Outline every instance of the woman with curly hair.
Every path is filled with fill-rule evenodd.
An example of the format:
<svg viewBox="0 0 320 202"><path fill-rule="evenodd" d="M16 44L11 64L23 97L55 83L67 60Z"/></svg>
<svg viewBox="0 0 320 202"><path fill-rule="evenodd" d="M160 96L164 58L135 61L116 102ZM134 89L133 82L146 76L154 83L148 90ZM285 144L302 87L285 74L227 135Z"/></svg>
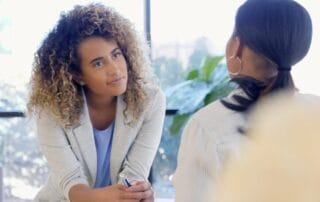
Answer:
<svg viewBox="0 0 320 202"><path fill-rule="evenodd" d="M51 172L46 184L37 195L35 201L113 201L141 201L145 202L154 200L152 188L147 178L160 141L165 111L165 99L161 90L154 84L148 57L147 46L138 36L131 23L126 19L113 10L101 4L91 4L84 6L75 6L73 10L62 14L57 24L42 43L35 56L33 74L31 80L31 92L28 108L30 112L36 115L38 140L43 153L49 164Z"/></svg>

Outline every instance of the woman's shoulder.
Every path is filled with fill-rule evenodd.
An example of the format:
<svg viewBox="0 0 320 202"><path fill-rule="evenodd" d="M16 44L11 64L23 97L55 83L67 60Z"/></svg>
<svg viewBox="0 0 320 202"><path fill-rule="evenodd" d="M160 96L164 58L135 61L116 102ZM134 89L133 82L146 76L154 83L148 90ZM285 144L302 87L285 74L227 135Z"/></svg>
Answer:
<svg viewBox="0 0 320 202"><path fill-rule="evenodd" d="M210 136L210 138L215 138L224 139L224 136L228 137L232 134L236 134L239 127L244 127L246 123L244 116L241 112L237 112L229 109L224 106L219 100L218 100L202 108L194 114L192 116L188 124L199 129L196 130L201 131L201 136Z"/></svg>
<svg viewBox="0 0 320 202"><path fill-rule="evenodd" d="M219 121L219 122L223 120L228 119L233 116L237 116L239 113L235 111L231 110L227 108L222 104L220 100L217 100L202 108L193 115L194 118L198 120L198 121L207 125L207 124Z"/></svg>
<svg viewBox="0 0 320 202"><path fill-rule="evenodd" d="M315 94L300 93L296 93L295 95L295 99L299 101L301 101L312 104L319 104L320 102L320 96L314 95Z"/></svg>
<svg viewBox="0 0 320 202"><path fill-rule="evenodd" d="M146 93L149 98L152 98L156 96L165 97L165 96L162 90L158 85L151 83L147 83L146 85L145 83L144 89Z"/></svg>
<svg viewBox="0 0 320 202"><path fill-rule="evenodd" d="M38 122L38 125L53 125L58 126L59 124L57 120L55 118L54 114L50 110L42 109L40 110L35 114L34 115L35 120ZM39 124L40 123L42 124Z"/></svg>
<svg viewBox="0 0 320 202"><path fill-rule="evenodd" d="M150 107L157 105L165 105L166 99L165 95L161 88L157 85L149 83L145 85L144 88L147 98L148 102L148 106L152 106Z"/></svg>

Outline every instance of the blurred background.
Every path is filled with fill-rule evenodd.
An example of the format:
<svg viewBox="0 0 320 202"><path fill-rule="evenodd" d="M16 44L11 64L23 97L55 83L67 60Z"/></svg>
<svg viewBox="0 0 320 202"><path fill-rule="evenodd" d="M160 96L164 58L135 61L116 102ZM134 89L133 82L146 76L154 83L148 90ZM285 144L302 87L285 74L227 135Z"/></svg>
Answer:
<svg viewBox="0 0 320 202"><path fill-rule="evenodd" d="M113 7L124 16L131 20L140 34L148 40L152 49L152 62L154 71L159 78L159 82L167 97L167 113L161 143L152 170L152 182L158 198L172 198L174 194L171 179L176 166L176 157L180 141L181 129L189 116L203 106L223 96L233 88L229 85L225 67L224 51L226 43L232 33L234 17L237 8L244 0L192 0L188 1L178 0L101 0L105 5ZM25 105L28 93L28 82L30 77L34 53L43 39L56 23L61 12L67 11L77 4L86 4L94 1L84 0L66 0L62 1L52 0L0 0L0 144L1 184L0 188L3 201L31 201L37 191L44 182L48 173L47 164L38 147L35 132L34 122L25 116L26 109ZM319 1L303 0L296 0L310 11L313 22L314 30L312 46L306 58L293 68L293 76L297 86L301 92L320 95L319 64L318 57L320 50L320 14L317 9L320 5Z"/></svg>

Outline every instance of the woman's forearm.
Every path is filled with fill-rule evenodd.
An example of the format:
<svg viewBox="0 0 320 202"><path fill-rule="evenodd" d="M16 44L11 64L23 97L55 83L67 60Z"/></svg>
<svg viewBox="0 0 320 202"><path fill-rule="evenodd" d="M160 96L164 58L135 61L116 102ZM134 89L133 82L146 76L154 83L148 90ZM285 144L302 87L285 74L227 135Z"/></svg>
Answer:
<svg viewBox="0 0 320 202"><path fill-rule="evenodd" d="M83 184L79 184L72 187L69 192L69 198L71 202L82 202L95 201L94 198L94 190L88 186Z"/></svg>

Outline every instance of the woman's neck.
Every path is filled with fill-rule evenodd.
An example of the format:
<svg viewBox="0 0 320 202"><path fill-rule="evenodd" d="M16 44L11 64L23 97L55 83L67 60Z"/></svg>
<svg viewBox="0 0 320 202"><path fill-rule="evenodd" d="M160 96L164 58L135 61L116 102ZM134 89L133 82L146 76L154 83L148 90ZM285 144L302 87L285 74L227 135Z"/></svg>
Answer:
<svg viewBox="0 0 320 202"><path fill-rule="evenodd" d="M86 92L86 95L89 113L92 124L94 128L102 130L103 129L107 128L112 122L115 118L116 112L116 107L117 97L113 96L114 97L103 97L95 95L91 93Z"/></svg>
<svg viewBox="0 0 320 202"><path fill-rule="evenodd" d="M88 91L85 91L87 102L88 106L93 109L97 110L101 110L103 111L107 109L109 109L115 106L117 98L118 97L113 96L107 97L109 96L104 96L104 97L94 94Z"/></svg>

